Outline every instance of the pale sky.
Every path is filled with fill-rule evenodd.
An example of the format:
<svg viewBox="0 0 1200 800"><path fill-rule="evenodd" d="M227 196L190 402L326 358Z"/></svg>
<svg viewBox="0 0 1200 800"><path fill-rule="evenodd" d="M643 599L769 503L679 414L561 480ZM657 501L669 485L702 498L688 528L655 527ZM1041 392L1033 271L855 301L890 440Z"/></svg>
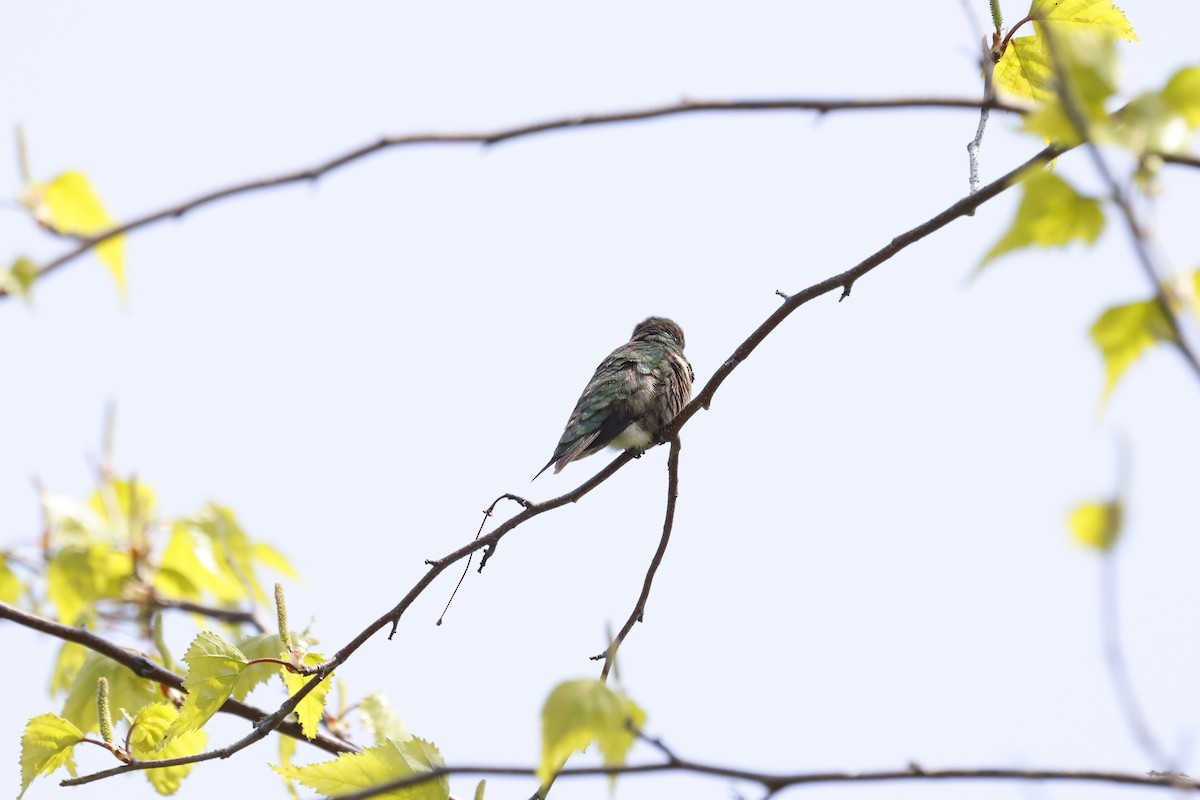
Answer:
<svg viewBox="0 0 1200 800"><path fill-rule="evenodd" d="M306 185L241 196L129 236L127 308L96 258L84 257L38 285L33 309L9 300L0 307L8 426L0 466L3 546L31 546L41 530L33 479L80 499L89 492L105 403L117 404L116 464L156 489L163 513L186 514L211 498L235 509L247 530L290 556L306 580L286 584L292 620L333 652L403 596L434 559L470 541L490 500L509 491L540 501L572 489L609 461L603 454L528 483L552 452L575 400L598 362L649 314L678 321L700 384L789 293L842 271L965 195L972 111L703 115L546 135L493 147L426 147L384 152ZM971 281L972 270L1012 218L1013 191L911 248L859 281L845 303L831 295L804 306L767 340L684 430L676 529L645 615L620 651L623 684L649 714L647 729L688 759L780 772L989 765L1150 771L1118 709L1100 651L1098 558L1069 541L1064 521L1073 504L1112 491L1118 433L1133 453L1127 536L1118 553L1122 628L1132 677L1152 729L1194 775L1200 714L1195 461L1200 387L1175 354L1157 351L1135 366L1099 416L1103 368L1086 332L1103 308L1150 293L1115 216L1095 248L1008 256ZM312 165L385 134L475 130L698 98L979 96L976 42L961 3L869 3L397 3L11 4L0 17L10 35L0 54L0 132L23 124L37 177L83 169L121 220L236 182ZM662 525L666 449L656 448L578 504L544 515L508 536L482 575L471 573L442 628L433 626L457 575L441 577L405 617L393 642L376 636L338 672L354 698L382 690L414 733L435 742L449 764L534 765L539 754L539 707L558 681L598 675L606 625L620 626L633 606ZM1142 45L1122 45L1126 95L1159 86L1194 54L1200 3L1124 2ZM20 729L30 716L62 708L44 692L57 643L6 625L0 783L17 791ZM195 769L178 796L283 796L274 741ZM905 784L804 788L807 797L1104 797L1119 791L1102 785ZM1152 219L1170 264L1195 269L1196 172L1169 168ZM662 776L621 779L616 797L728 799L736 788L721 780ZM983 180L994 180L1042 147L995 113L982 146ZM65 247L12 207L0 209L0 257L54 258ZM153 797L137 775L71 791L71 797ZM1101 191L1084 158L1072 153L1057 168L1085 191ZM559 782L554 798L607 798L606 781ZM528 798L535 782L491 780L487 798ZM245 722L222 718L211 725L213 747L242 736ZM0 185L14 198L20 180L15 157L0 158ZM171 619L177 656L197 629L182 615ZM35 781L28 798L58 797L61 774ZM98 749L78 755L83 773L113 766ZM453 793L469 798L475 780L454 778ZM327 756L300 745L298 764ZM1010 23L1026 8L1004 3Z"/></svg>

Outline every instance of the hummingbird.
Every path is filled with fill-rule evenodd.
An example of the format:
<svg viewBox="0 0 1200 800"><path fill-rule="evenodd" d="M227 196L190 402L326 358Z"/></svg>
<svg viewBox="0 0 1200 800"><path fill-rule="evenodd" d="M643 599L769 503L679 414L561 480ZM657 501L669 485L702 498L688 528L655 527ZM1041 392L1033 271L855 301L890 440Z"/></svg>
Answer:
<svg viewBox="0 0 1200 800"><path fill-rule="evenodd" d="M534 478L539 476L553 464L555 475L572 461L592 455L607 446L640 452L655 444L659 434L691 399L694 372L683 353L685 341L683 331L674 321L661 317L650 317L636 326L629 342L616 349L601 362L579 398L551 459Z"/></svg>

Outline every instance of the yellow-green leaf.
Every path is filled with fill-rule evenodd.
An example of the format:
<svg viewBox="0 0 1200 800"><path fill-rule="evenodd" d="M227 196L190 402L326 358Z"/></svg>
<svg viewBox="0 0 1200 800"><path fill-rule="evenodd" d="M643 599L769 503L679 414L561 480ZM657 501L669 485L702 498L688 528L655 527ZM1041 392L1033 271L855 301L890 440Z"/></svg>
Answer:
<svg viewBox="0 0 1200 800"><path fill-rule="evenodd" d="M1161 341L1174 341L1174 335L1159 303L1154 299L1110 307L1105 310L1091 328L1091 338L1101 352L1106 367L1106 382L1101 402L1107 400L1121 376L1147 349Z"/></svg>
<svg viewBox="0 0 1200 800"><path fill-rule="evenodd" d="M1110 0L1033 0L1030 9L1029 16L1039 20L1051 21L1067 30L1078 30L1098 31L1115 38L1136 42L1137 36L1123 11Z"/></svg>
<svg viewBox="0 0 1200 800"><path fill-rule="evenodd" d="M16 603L20 596L23 590L23 586L21 582L8 566L6 558L0 555L0 602L11 604Z"/></svg>
<svg viewBox="0 0 1200 800"><path fill-rule="evenodd" d="M238 649L248 661L267 658L286 659L288 654L278 633L265 633L242 638L237 645ZM275 675L283 673L284 669L281 665L268 662L248 665L232 693L237 700L244 700L252 690Z"/></svg>
<svg viewBox="0 0 1200 800"><path fill-rule="evenodd" d="M21 297L27 301L31 299L32 293L32 286L40 274L39 268L33 261L26 257L18 257L9 268L0 270L0 289L9 294Z"/></svg>
<svg viewBox="0 0 1200 800"><path fill-rule="evenodd" d="M310 739L315 737L323 714L326 697L331 689L332 682L329 675L302 699L295 710L302 728L302 733ZM289 697L293 695L303 686L313 679L313 675L302 675L289 672L285 669L281 673L288 690ZM302 660L303 666L314 666L321 663L326 659L318 653L306 653Z"/></svg>
<svg viewBox="0 0 1200 800"><path fill-rule="evenodd" d="M1052 66L1049 55L1037 36L1021 36L1012 39L993 72L993 84L996 90L1018 99L1026 99L1040 102L1055 94Z"/></svg>
<svg viewBox="0 0 1200 800"><path fill-rule="evenodd" d="M287 577L299 578L298 572L286 557L275 548L268 544L261 542L253 543L251 552L254 560Z"/></svg>
<svg viewBox="0 0 1200 800"><path fill-rule="evenodd" d="M1069 525L1072 536L1078 543L1103 551L1109 551L1119 539L1122 525L1123 507L1120 501L1115 499L1110 501L1084 503L1074 509L1069 518Z"/></svg>
<svg viewBox="0 0 1200 800"><path fill-rule="evenodd" d="M177 718L169 727L166 733L167 740L201 728L220 708L228 698L247 667L245 656L235 647L211 632L200 633L189 647L183 658L189 668L184 684L187 695Z"/></svg>
<svg viewBox="0 0 1200 800"><path fill-rule="evenodd" d="M77 170L61 174L52 180L33 184L23 197L37 219L58 232L69 235L90 236L105 232L115 227L115 222L109 214L86 176ZM124 236L114 236L96 246L97 255L108 267L122 296L125 290L124 259Z"/></svg>
<svg viewBox="0 0 1200 800"><path fill-rule="evenodd" d="M41 774L48 775L64 765L72 776L77 775L73 757L73 747L85 738L83 732L66 720L48 712L30 719L23 733L20 759L22 784L18 799L23 796L34 778Z"/></svg>
<svg viewBox="0 0 1200 800"><path fill-rule="evenodd" d="M116 549L108 542L93 542L86 545L72 545L61 549L53 557L47 569L47 594L58 610L59 619L65 624L77 625L82 614L98 599L120 596L125 582L133 576L132 560L129 554Z"/></svg>
<svg viewBox="0 0 1200 800"><path fill-rule="evenodd" d="M592 741L597 743L606 766L624 765L626 755L636 738L629 726L640 729L645 721L646 713L622 693L615 692L597 679L580 679L561 683L552 691L543 708L542 715L543 743L541 761L538 768L538 777L545 785L562 767L572 753L584 750Z"/></svg>
<svg viewBox="0 0 1200 800"><path fill-rule="evenodd" d="M116 524L123 526L134 516L144 521L153 517L157 502L156 494L148 485L140 481L118 480L108 482L93 492L88 501L88 506L102 519L112 525Z"/></svg>
<svg viewBox="0 0 1200 800"><path fill-rule="evenodd" d="M99 727L96 700L97 680L102 677L108 681L110 704L111 709L133 710L161 698L159 684L139 677L126 667L98 653L88 652L73 679L62 709L62 716L86 732L98 731Z"/></svg>
<svg viewBox="0 0 1200 800"><path fill-rule="evenodd" d="M445 766L440 754L434 745L414 736L406 742L400 743L390 740L357 754L345 753L330 761L301 766L272 766L285 779L294 780L326 796L335 797L415 776ZM449 786L447 775L414 786L381 794L376 797L394 800L448 800Z"/></svg>
<svg viewBox="0 0 1200 800"><path fill-rule="evenodd" d="M195 730L172 738L164 743L165 733L178 716L178 712L174 706L168 703L153 703L142 708L133 719L130 736L130 749L133 756L139 760L150 761L189 756L204 752L207 745L207 733L203 730ZM162 795L171 795L177 791L182 781L192 769L192 763L178 766L146 770L146 777L157 792Z"/></svg>
<svg viewBox="0 0 1200 800"><path fill-rule="evenodd" d="M1070 185L1054 174L1038 167L1023 174L1022 197L1011 227L986 255L980 264L981 268L1001 254L1029 246L1049 247L1066 245L1074 240L1091 244L1097 239L1104 226L1104 215L1099 201L1079 195Z"/></svg>
<svg viewBox="0 0 1200 800"><path fill-rule="evenodd" d="M1194 66L1179 70L1172 77L1162 92L1169 109L1183 117L1190 127L1200 127L1200 66Z"/></svg>
<svg viewBox="0 0 1200 800"><path fill-rule="evenodd" d="M363 698L358 705L360 719L364 729L371 733L376 744L381 744L386 738L398 742L405 742L413 736L382 693L377 692Z"/></svg>
<svg viewBox="0 0 1200 800"><path fill-rule="evenodd" d="M279 763L281 768L286 769L292 768L292 760L297 748L297 744L296 739L281 734L277 736L279 743ZM286 787L291 800L300 800L299 795L294 781L287 776L281 775Z"/></svg>
<svg viewBox="0 0 1200 800"><path fill-rule="evenodd" d="M51 677L50 690L51 695L56 695L62 692L68 691L73 684L80 669L84 664L89 652L85 647L73 642L65 642L61 648Z"/></svg>

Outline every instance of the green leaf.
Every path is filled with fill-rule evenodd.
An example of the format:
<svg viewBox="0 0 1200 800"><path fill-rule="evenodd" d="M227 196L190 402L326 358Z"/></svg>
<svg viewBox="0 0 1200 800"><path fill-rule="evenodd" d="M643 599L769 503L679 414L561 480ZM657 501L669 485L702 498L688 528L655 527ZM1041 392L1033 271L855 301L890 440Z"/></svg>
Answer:
<svg viewBox="0 0 1200 800"><path fill-rule="evenodd" d="M73 747L85 738L83 732L66 720L48 712L29 720L22 736L20 757L22 785L18 799L23 796L34 778L41 774L48 775L64 765L72 776L77 775L73 757Z"/></svg>
<svg viewBox="0 0 1200 800"><path fill-rule="evenodd" d="M372 734L376 744L381 744L386 738L398 742L405 742L413 736L390 704L389 700L381 693L377 692L363 698L357 706L363 727Z"/></svg>
<svg viewBox="0 0 1200 800"><path fill-rule="evenodd" d="M286 659L288 655L281 639L277 633L265 633L242 638L236 646L248 661L267 658ZM248 664L232 695L239 700L244 700L252 690L277 674L281 674L285 671L281 665L270 663Z"/></svg>
<svg viewBox="0 0 1200 800"><path fill-rule="evenodd" d="M288 769L292 768L292 759L297 748L297 741L292 737L281 734L277 736L279 743L279 759L280 767L284 769ZM294 781L286 776L281 775L286 787L291 800L301 800Z"/></svg>
<svg viewBox="0 0 1200 800"><path fill-rule="evenodd" d="M185 522L177 522L172 528L172 533L153 579L153 586L165 596L172 598L199 601L208 593L220 603L231 604L247 599L245 590L235 574L221 558L211 539Z"/></svg>
<svg viewBox="0 0 1200 800"><path fill-rule="evenodd" d="M73 684L90 651L81 645L73 642L65 642L61 648L51 677L50 692L52 696L69 690Z"/></svg>
<svg viewBox="0 0 1200 800"><path fill-rule="evenodd" d="M207 745L207 733L203 730L195 730L164 741L166 732L178 717L178 712L174 706L168 703L153 703L142 708L133 720L130 736L130 752L136 759L151 761L195 755L204 752ZM170 795L175 793L194 765L185 765L146 770L146 777L157 792L162 795Z"/></svg>
<svg viewBox="0 0 1200 800"><path fill-rule="evenodd" d="M62 709L62 716L87 733L99 730L96 702L96 688L98 679L104 677L109 683L110 708L130 710L138 709L148 703L161 698L159 684L139 677L126 667L98 653L88 652L73 679Z"/></svg>
<svg viewBox="0 0 1200 800"><path fill-rule="evenodd" d="M1185 153L1188 149L1192 135L1200 123L1200 67L1191 67L1176 72L1161 91L1143 93L1126 105L1120 112L1113 128L1113 141L1139 155Z"/></svg>
<svg viewBox="0 0 1200 800"><path fill-rule="evenodd" d="M322 717L326 698L332 685L329 675L300 701L296 709L303 733L309 739L315 737ZM293 695L315 676L291 673L285 669L281 673L288 690L289 697ZM306 653L302 660L303 666L315 666L326 660L319 653Z"/></svg>
<svg viewBox="0 0 1200 800"><path fill-rule="evenodd" d="M1033 0L1030 9L1029 16L1039 20L1053 21L1067 31L1097 31L1116 38L1133 42L1138 40L1136 34L1122 10L1109 0Z"/></svg>
<svg viewBox="0 0 1200 800"><path fill-rule="evenodd" d="M11 295L18 296L27 301L31 300L33 284L40 275L40 271L36 263L26 257L18 257L9 268L0 271L0 288Z"/></svg>
<svg viewBox="0 0 1200 800"><path fill-rule="evenodd" d="M1115 499L1110 501L1084 503L1075 508L1069 517L1069 526L1073 538L1081 544L1103 551L1111 550L1119 538L1122 526L1123 508L1121 501Z"/></svg>
<svg viewBox="0 0 1200 800"><path fill-rule="evenodd" d="M1065 245L1076 240L1091 244L1097 239L1104 226L1104 215L1099 201L1081 196L1061 178L1036 166L1023 174L1022 196L1016 215L1010 228L985 256L980 264L980 268L1004 253L1030 246L1048 247Z"/></svg>
<svg viewBox="0 0 1200 800"><path fill-rule="evenodd" d="M188 694L180 710L178 718L171 724L166 733L167 740L201 728L221 707L232 692L247 667L245 656L235 647L211 632L200 633L189 647L183 658L189 668L184 687Z"/></svg>
<svg viewBox="0 0 1200 800"><path fill-rule="evenodd" d="M1106 368L1106 382L1101 403L1105 402L1111 394L1121 376L1147 349L1161 341L1175 341L1174 335L1159 303L1154 299L1110 307L1105 310L1091 328L1091 338L1101 352Z"/></svg>
<svg viewBox="0 0 1200 800"><path fill-rule="evenodd" d="M1188 125L1194 128L1200 126L1200 66L1195 66L1182 69L1174 74L1162 92L1168 108L1183 117Z"/></svg>
<svg viewBox="0 0 1200 800"><path fill-rule="evenodd" d="M993 72L993 84L997 91L1019 100L1024 99L1040 102L1054 96L1055 90L1052 66L1049 55L1036 35L1012 38Z"/></svg>
<svg viewBox="0 0 1200 800"><path fill-rule="evenodd" d="M21 582L8 566L6 557L0 554L0 602L11 604L17 603L24 588Z"/></svg>
<svg viewBox="0 0 1200 800"><path fill-rule="evenodd" d="M81 617L97 599L120 597L125 583L132 577L133 569L131 556L106 542L94 542L84 545L71 545L63 548L54 555L47 569L47 594L57 609L60 621L68 625L78 625Z"/></svg>
<svg viewBox="0 0 1200 800"><path fill-rule="evenodd" d="M111 526L127 527L128 521L135 515L141 520L152 519L157 503L156 494L148 485L140 481L118 480L109 481L93 492L88 501L88 506L103 520Z"/></svg>
<svg viewBox="0 0 1200 800"><path fill-rule="evenodd" d="M427 772L445 766L441 756L434 745L414 736L408 741L401 743L390 740L357 754L345 753L333 760L299 767L279 765L272 767L286 779L294 780L326 796L333 797L370 788ZM449 783L446 775L418 785L377 795L394 800L446 800L449 796Z"/></svg>
<svg viewBox="0 0 1200 800"><path fill-rule="evenodd" d="M109 214L85 174L77 170L61 174L50 181L34 183L22 193L22 200L40 223L47 225L59 233L86 237L105 232L115 227L115 222ZM97 256L107 265L123 297L125 290L124 257L124 236L120 235L104 241L96 247Z"/></svg>
<svg viewBox="0 0 1200 800"><path fill-rule="evenodd" d="M636 738L629 724L640 730L646 719L645 712L622 693L615 692L599 680L581 679L561 683L552 691L542 710L543 745L541 761L537 773L544 786L559 771L572 753L584 750L592 741L597 742L606 767L625 764L625 757Z"/></svg>

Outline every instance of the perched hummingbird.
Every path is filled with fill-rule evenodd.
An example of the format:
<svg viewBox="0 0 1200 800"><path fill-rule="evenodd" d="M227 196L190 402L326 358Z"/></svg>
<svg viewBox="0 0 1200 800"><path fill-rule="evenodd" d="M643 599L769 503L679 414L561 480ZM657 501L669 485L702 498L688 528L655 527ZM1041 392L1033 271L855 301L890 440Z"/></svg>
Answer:
<svg viewBox="0 0 1200 800"><path fill-rule="evenodd" d="M629 342L616 349L601 362L576 404L552 457L534 479L553 464L555 475L572 461L594 454L606 446L641 452L656 442L658 435L690 400L694 373L684 354L684 334L677 324L666 318L650 317L636 326Z"/></svg>

